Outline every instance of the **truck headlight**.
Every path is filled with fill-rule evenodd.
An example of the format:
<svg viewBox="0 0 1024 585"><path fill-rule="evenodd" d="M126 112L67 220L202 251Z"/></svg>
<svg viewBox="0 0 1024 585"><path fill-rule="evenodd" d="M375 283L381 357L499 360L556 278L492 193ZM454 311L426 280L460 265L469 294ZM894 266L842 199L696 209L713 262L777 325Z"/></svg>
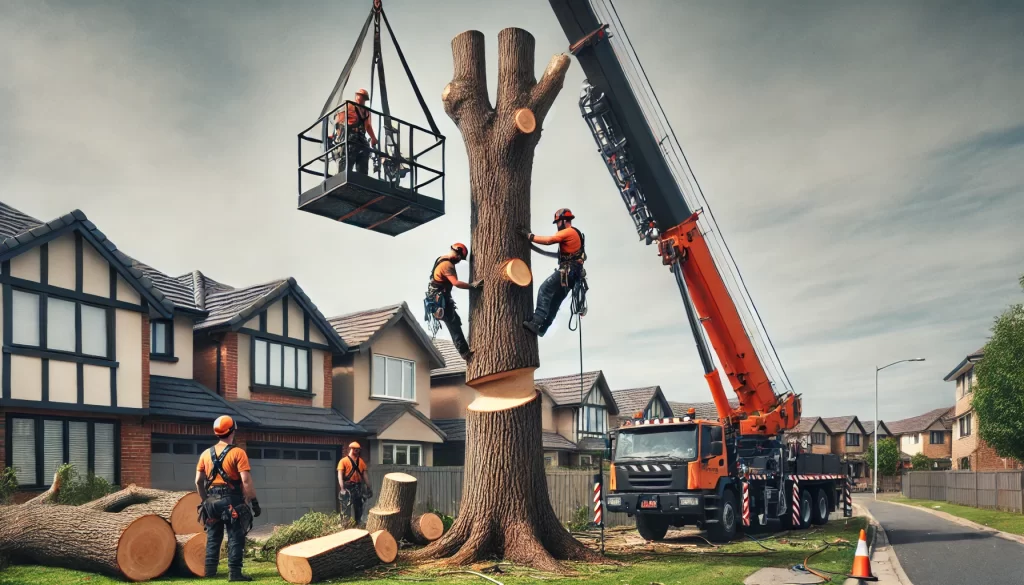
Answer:
<svg viewBox="0 0 1024 585"><path fill-rule="evenodd" d="M682 507L683 506L699 506L699 498L692 496L680 496L678 499L678 505Z"/></svg>
<svg viewBox="0 0 1024 585"><path fill-rule="evenodd" d="M606 502L608 506L622 506L622 498L618 496L610 496L606 498Z"/></svg>

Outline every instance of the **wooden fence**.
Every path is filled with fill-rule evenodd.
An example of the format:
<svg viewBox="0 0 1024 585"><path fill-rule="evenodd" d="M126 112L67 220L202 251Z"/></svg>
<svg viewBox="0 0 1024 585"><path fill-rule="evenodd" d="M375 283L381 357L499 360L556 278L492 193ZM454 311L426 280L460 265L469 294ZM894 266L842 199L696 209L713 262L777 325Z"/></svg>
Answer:
<svg viewBox="0 0 1024 585"><path fill-rule="evenodd" d="M986 472L956 471L938 471L912 472L904 474L902 495L909 498L942 501L973 507L988 508L1024 513L1024 472L1018 471Z"/></svg>
<svg viewBox="0 0 1024 585"><path fill-rule="evenodd" d="M457 516L462 496L463 470L462 466L442 467L419 467L378 465L370 468L369 472L374 495L367 503L366 510L375 505L385 474L393 472L405 473L417 477L417 488L415 508L416 513L434 509L451 516ZM563 524L574 519L577 508L587 506L589 519L593 521L593 480L594 472L586 470L563 470L551 469L546 471L549 496L556 515ZM604 517L605 526L632 525L634 520L623 513L606 513ZM605 492L607 492L608 478L606 473L604 477Z"/></svg>

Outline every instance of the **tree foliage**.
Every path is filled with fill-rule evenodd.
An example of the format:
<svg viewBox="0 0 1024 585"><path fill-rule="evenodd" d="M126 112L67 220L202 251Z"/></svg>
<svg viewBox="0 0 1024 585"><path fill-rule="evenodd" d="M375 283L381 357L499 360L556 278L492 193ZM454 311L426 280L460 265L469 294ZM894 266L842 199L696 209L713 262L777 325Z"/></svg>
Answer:
<svg viewBox="0 0 1024 585"><path fill-rule="evenodd" d="M892 476L897 474L900 460L900 453L897 441L892 437L882 439L878 443L878 472L880 476ZM873 442L867 445L864 459L869 468L874 469L874 446Z"/></svg>
<svg viewBox="0 0 1024 585"><path fill-rule="evenodd" d="M977 417L980 437L994 449L999 456L1024 460L1024 303L1011 306L995 320L991 338L984 348L984 356L975 367L977 384L972 401L972 406ZM1020 283L1024 289L1024 276Z"/></svg>
<svg viewBox="0 0 1024 585"><path fill-rule="evenodd" d="M0 468L0 505L10 504L13 499L13 495L17 491L18 485L15 469L12 467Z"/></svg>
<svg viewBox="0 0 1024 585"><path fill-rule="evenodd" d="M930 469L932 460L923 453L918 453L912 456L911 461L912 468L917 471L924 471Z"/></svg>

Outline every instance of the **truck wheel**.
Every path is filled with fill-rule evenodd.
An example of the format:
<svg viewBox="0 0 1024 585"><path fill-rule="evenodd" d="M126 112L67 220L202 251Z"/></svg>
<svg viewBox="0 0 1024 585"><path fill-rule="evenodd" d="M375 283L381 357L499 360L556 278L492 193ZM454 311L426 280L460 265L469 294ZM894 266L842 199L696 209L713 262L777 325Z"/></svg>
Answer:
<svg viewBox="0 0 1024 585"><path fill-rule="evenodd" d="M783 517L783 524L786 528L791 530L804 529L809 527L811 523L813 515L811 493L806 489L800 489L800 503L799 522L794 524L793 517L793 513L791 507Z"/></svg>
<svg viewBox="0 0 1024 585"><path fill-rule="evenodd" d="M661 515L647 514L636 514L636 528L641 537L649 541L659 541L665 538L670 522L670 517Z"/></svg>
<svg viewBox="0 0 1024 585"><path fill-rule="evenodd" d="M718 522L714 524L709 524L707 530L709 540L713 542L727 542L732 540L737 534L740 517L735 494L730 490L726 490L723 495L720 501L720 508L717 518Z"/></svg>
<svg viewBox="0 0 1024 585"><path fill-rule="evenodd" d="M812 522L816 525L823 525L828 522L829 514L829 502L828 497L824 489L819 488L816 493L813 506L813 515Z"/></svg>

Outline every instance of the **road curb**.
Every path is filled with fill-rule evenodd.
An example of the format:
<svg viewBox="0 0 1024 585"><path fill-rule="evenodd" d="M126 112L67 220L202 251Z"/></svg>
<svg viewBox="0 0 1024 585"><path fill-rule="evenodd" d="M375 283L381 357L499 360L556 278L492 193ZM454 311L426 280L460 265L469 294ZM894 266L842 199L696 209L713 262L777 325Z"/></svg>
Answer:
<svg viewBox="0 0 1024 585"><path fill-rule="evenodd" d="M920 506L912 505L890 500L880 500L888 504L892 504L925 512L966 527L973 528L983 532L987 532L1004 539L1024 545L1024 536L1009 533L1002 531L944 512Z"/></svg>
<svg viewBox="0 0 1024 585"><path fill-rule="evenodd" d="M914 585L903 569L893 547L890 544L886 532L882 526L866 507L854 501L853 506L856 515L861 515L865 517L873 528L871 542L869 546L871 559L874 560L875 554L884 555L884 561L888 562L898 582L902 585ZM853 578L845 580L844 585L857 585L865 582Z"/></svg>

